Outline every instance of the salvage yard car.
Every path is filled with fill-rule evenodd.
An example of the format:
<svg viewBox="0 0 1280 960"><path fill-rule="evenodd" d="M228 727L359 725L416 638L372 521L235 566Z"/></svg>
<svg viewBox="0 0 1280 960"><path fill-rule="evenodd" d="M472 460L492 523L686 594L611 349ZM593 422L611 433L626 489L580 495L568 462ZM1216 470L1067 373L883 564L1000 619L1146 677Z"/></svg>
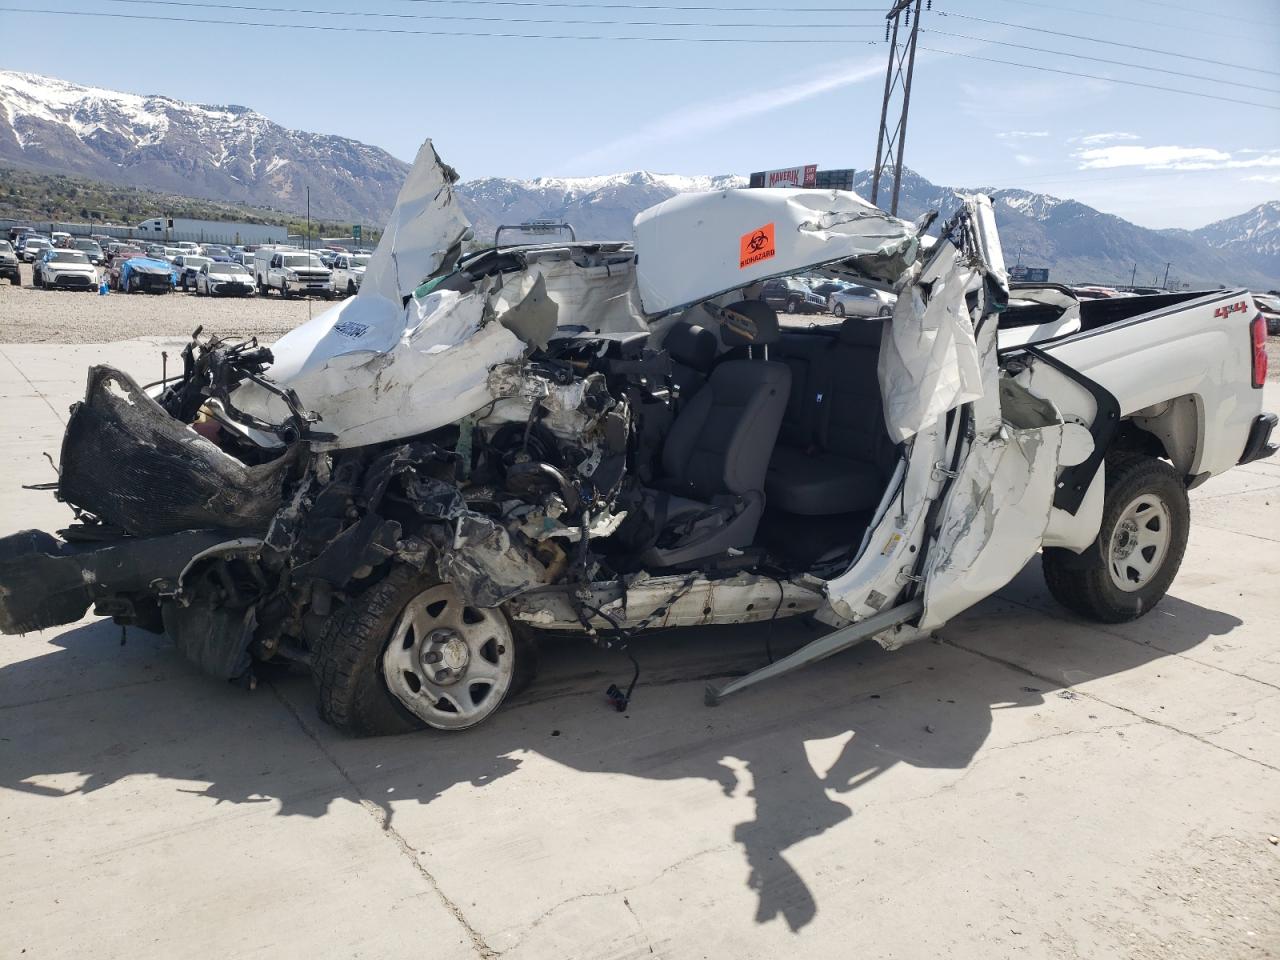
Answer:
<svg viewBox="0 0 1280 960"><path fill-rule="evenodd" d="M335 294L347 296L353 295L358 291L371 255L360 254L336 253L330 268L331 272L330 288Z"/></svg>
<svg viewBox="0 0 1280 960"><path fill-rule="evenodd" d="M21 285L21 279L19 263L17 255L9 241L0 239L0 279L8 279L11 285Z"/></svg>
<svg viewBox="0 0 1280 960"><path fill-rule="evenodd" d="M872 317L888 317L892 315L895 298L892 294L863 285L851 284L828 296L828 310L837 317L853 316Z"/></svg>
<svg viewBox="0 0 1280 960"><path fill-rule="evenodd" d="M194 286L196 296L252 296L255 292L252 274L241 264L231 261L212 261L201 266L196 275Z"/></svg>
<svg viewBox="0 0 1280 960"><path fill-rule="evenodd" d="M117 276L118 290L128 293L168 294L174 285L173 268L167 260L148 257L131 257L120 262Z"/></svg>
<svg viewBox="0 0 1280 960"><path fill-rule="evenodd" d="M758 671L706 689L709 704L871 638L889 650L922 638L1008 582L1040 550L1051 593L1079 614L1111 623L1143 616L1164 596L1181 563L1190 521L1187 490L1238 464L1272 454L1275 416L1260 409L1267 362L1261 321L1246 291L1210 291L1084 303L1049 284L1010 290L990 200L973 195L926 241L932 216L913 224L887 215L850 192L799 189L727 190L673 197L636 217L633 241L548 243L460 254L472 233L451 189L456 176L426 143L408 177L358 293L265 348L252 339L192 338L180 374L146 388L113 366L96 365L66 427L56 491L77 513L60 537L28 529L0 540L0 629L11 634L77 621L86 611L169 634L178 649L216 678L250 680L258 662L304 663L314 678L324 719L356 735L474 727L533 676L538 635L580 633L602 648L632 649L643 630L809 614L835 629ZM799 274L836 277L898 294L892 316L784 331L757 291L775 277ZM634 679L609 697L622 710L633 693Z"/></svg>
<svg viewBox="0 0 1280 960"><path fill-rule="evenodd" d="M46 290L55 289L96 290L98 282L98 271L90 262L88 256L81 251L63 248L48 248L33 265L33 285Z"/></svg>
<svg viewBox="0 0 1280 960"><path fill-rule="evenodd" d="M259 294L265 295L272 290L278 291L285 300L297 296L318 296L332 300L331 273L316 254L301 250L286 250L263 248L256 251L254 272Z"/></svg>

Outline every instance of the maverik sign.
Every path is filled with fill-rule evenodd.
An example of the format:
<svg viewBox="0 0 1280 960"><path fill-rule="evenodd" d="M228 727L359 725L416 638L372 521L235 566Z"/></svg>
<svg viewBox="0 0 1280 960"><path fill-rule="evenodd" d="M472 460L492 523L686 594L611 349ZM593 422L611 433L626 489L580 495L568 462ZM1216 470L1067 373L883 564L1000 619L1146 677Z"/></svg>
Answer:
<svg viewBox="0 0 1280 960"><path fill-rule="evenodd" d="M817 181L817 164L752 173L748 185L753 188L762 187L792 187L815 188Z"/></svg>

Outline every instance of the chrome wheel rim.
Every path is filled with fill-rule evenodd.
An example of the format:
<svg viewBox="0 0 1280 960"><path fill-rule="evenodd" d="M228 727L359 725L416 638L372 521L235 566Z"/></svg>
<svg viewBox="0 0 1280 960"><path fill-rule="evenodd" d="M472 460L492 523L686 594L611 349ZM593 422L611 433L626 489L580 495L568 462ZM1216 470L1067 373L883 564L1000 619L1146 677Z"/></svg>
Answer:
<svg viewBox="0 0 1280 960"><path fill-rule="evenodd" d="M1147 493L1134 498L1123 511L1111 534L1108 551L1108 570L1114 585L1123 592L1134 592L1144 587L1158 574L1169 551L1172 533L1171 513L1164 501L1156 495Z"/></svg>
<svg viewBox="0 0 1280 960"><path fill-rule="evenodd" d="M438 584L416 595L406 606L399 619L382 658L383 675L389 690L408 710L432 728L456 730L476 725L496 710L510 686L514 672L514 647L508 622L498 610L478 608L464 603L452 584Z"/></svg>

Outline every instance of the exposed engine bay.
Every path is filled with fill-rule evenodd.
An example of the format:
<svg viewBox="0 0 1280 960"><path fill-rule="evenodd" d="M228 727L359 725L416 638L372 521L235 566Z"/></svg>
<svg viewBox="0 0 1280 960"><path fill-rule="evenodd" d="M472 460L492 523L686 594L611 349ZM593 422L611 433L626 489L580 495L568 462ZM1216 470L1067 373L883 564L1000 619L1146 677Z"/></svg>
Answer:
<svg viewBox="0 0 1280 960"><path fill-rule="evenodd" d="M215 677L251 680L256 662L308 663L320 688L322 714L342 728L363 733L469 726L484 719L531 671L532 630L571 631L619 647L644 628L750 621L813 612L835 626L862 620L887 647L918 635L907 621L922 610L924 508L947 488L934 463L958 462L965 420L946 413L982 394L973 326L1007 290L985 267L972 216L958 218L927 257L918 239L924 228L889 217L853 195L818 191L734 191L670 201L637 218L637 244L576 242L460 253L470 229L451 198L452 171L425 145L358 294L269 345L194 334L182 355L182 372L145 387L113 367L94 366L64 435L57 494L77 515L59 538L31 530L0 540L0 628L11 634L76 621L86 610L170 635L183 653ZM760 279L804 264L899 291L902 317L927 320L928 337L858 317L826 330L783 331L773 310L753 295ZM762 218L785 239L775 264L737 257ZM707 224L735 240L733 249L688 263ZM729 204L727 228L708 217L709 203Z"/></svg>

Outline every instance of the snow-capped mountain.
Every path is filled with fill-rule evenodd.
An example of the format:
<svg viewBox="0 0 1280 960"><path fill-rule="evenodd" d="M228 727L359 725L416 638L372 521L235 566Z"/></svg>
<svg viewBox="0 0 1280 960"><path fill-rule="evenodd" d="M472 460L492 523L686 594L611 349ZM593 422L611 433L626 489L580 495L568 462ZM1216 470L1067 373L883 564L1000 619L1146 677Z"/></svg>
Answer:
<svg viewBox="0 0 1280 960"><path fill-rule="evenodd" d="M408 166L382 150L349 139L286 129L248 107L195 105L163 96L118 93L31 74L0 71L0 160L46 172L74 174L171 193L301 211L309 185L314 216L381 224L392 206ZM1148 230L1073 200L1023 190L977 187L994 198L1007 262L1050 269L1051 280L1113 282L1160 282L1169 263L1169 279L1194 285L1245 284L1261 290L1280 287L1280 201L1264 204L1247 213L1195 230ZM525 180L492 177L462 182L456 188L479 240L490 239L497 226L541 218L569 222L583 240L629 238L635 213L681 192L745 186L743 176L684 176L637 171L603 176ZM950 215L967 189L940 186L904 169L898 215L912 219L931 209ZM870 198L870 171L856 176L855 191ZM879 200L888 206L888 189Z"/></svg>
<svg viewBox="0 0 1280 960"><path fill-rule="evenodd" d="M1222 253L1250 260L1264 270L1280 261L1280 201L1268 201L1240 215L1215 222L1194 231L1194 235Z"/></svg>
<svg viewBox="0 0 1280 960"><path fill-rule="evenodd" d="M572 224L579 239L624 239L630 236L632 220L637 212L680 193L714 190L746 186L746 178L741 176L683 176L637 171L610 175L576 178L540 178L532 180L516 180L492 177L468 181L458 184L457 193L472 224L477 238L488 240L499 225L520 223L533 219L551 219Z"/></svg>
<svg viewBox="0 0 1280 960"><path fill-rule="evenodd" d="M1023 190L988 187L956 188L938 185L904 168L898 215L911 220L932 209L948 215L956 209L963 194L982 191L994 199L1007 263L1049 268L1051 279L1075 282L1128 283L1131 278L1141 284L1163 283L1165 264L1170 263L1169 280L1197 286L1246 285L1267 290L1280 284L1280 250L1265 256L1247 256L1237 249L1215 249L1188 230L1149 230L1076 201ZM635 172L601 177L528 180L487 178L459 183L457 191L480 239L489 239L498 224L514 224L533 219L552 219L571 223L580 238L629 238L635 213L680 192L743 186L745 177L686 177ZM855 174L854 191L870 199L870 170ZM882 184L881 204L887 206L892 184Z"/></svg>
<svg viewBox="0 0 1280 960"><path fill-rule="evenodd" d="M302 212L310 185L312 214L318 217L380 223L390 210L408 167L381 149L346 138L286 129L248 107L197 105L158 95L138 95L82 86L46 76L0 70L0 159L39 171L73 174L160 191Z"/></svg>

